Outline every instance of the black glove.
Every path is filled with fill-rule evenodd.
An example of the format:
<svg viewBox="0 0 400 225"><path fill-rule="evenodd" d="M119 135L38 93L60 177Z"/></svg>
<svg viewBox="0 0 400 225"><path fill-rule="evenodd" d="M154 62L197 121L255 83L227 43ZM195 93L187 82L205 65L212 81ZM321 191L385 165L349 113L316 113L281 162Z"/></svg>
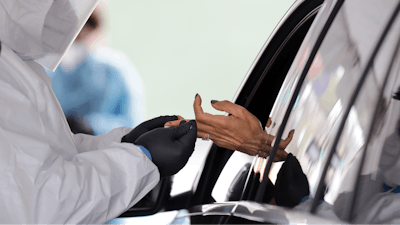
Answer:
<svg viewBox="0 0 400 225"><path fill-rule="evenodd" d="M142 135L136 140L134 144L143 146L150 152L153 163L158 167L161 177L172 176L185 166L194 149L195 143L197 136L197 126L196 121L192 120L188 122L183 121L179 127L161 128L157 128Z"/></svg>
<svg viewBox="0 0 400 225"><path fill-rule="evenodd" d="M178 116L159 116L161 117L154 118L150 120L144 122L135 127L132 131L124 136L121 140L121 142L124 142L133 143L143 134L153 129L163 127L165 123L171 121L178 120Z"/></svg>
<svg viewBox="0 0 400 225"><path fill-rule="evenodd" d="M275 183L275 193L274 198L276 203L280 206L293 207L300 203L302 198L309 195L309 186L307 178L305 174L304 174L298 161L291 153L289 153L277 176L277 179Z"/></svg>

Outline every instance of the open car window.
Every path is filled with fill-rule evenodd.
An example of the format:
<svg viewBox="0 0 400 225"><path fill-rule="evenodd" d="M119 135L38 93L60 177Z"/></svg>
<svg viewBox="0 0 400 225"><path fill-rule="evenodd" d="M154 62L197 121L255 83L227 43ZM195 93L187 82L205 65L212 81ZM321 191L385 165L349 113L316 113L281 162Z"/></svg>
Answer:
<svg viewBox="0 0 400 225"><path fill-rule="evenodd" d="M283 115L287 109L294 90L298 82L298 77L302 72L311 53L311 50L319 39L319 35L324 28L327 21L330 17L332 9L334 5L334 1L326 1L316 9L320 12L309 18L312 23L307 34L299 43L297 55L295 53L297 52L292 52L293 56L291 63L287 67L286 71L287 75L279 92L276 96L275 99L272 113L268 113L263 115L257 115L264 125L269 116L272 118L272 123L267 130L269 134L273 134L275 137L283 119ZM257 199L258 191L264 188L259 186L262 181L267 162L267 159L257 158L253 161L253 165L246 182L242 196L242 200L253 200L265 202L265 198ZM254 98L252 104L263 104L264 102L268 102L268 96L263 93L257 93L260 95ZM272 172L269 177L273 184L276 178L276 175L279 170L280 163L276 163L272 169ZM269 190L263 190L268 193L265 194L268 195ZM250 106L248 109L253 113ZM265 149L269 149L267 145ZM277 74L275 71L273 74Z"/></svg>
<svg viewBox="0 0 400 225"><path fill-rule="evenodd" d="M316 1L298 2L289 10L289 15L281 23L281 27L278 26L272 38L268 40L250 71L244 86L239 90L236 103L244 106L251 112L258 117L263 125L267 122L269 113L278 94L281 86L301 44L321 8L322 0L314 0ZM229 200L239 200L242 196L242 192L247 175L253 162L255 156L248 156L239 152L235 152L223 170L213 190L212 194L213 198L219 202ZM238 182L240 187L235 187Z"/></svg>

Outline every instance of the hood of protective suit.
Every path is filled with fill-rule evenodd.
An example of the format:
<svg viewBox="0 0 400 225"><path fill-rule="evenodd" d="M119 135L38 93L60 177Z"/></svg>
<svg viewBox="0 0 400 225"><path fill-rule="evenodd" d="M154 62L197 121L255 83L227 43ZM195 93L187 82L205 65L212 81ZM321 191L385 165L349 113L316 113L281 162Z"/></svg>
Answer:
<svg viewBox="0 0 400 225"><path fill-rule="evenodd" d="M0 33L0 41L10 48L22 59L26 61L33 60L53 71L55 70L69 47L75 39L78 34L93 11L99 0L0 0Z"/></svg>

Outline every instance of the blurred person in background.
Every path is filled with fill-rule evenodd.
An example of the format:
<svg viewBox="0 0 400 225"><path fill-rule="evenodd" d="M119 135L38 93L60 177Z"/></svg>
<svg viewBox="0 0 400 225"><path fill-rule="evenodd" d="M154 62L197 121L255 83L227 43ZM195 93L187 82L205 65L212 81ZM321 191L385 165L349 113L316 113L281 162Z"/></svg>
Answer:
<svg viewBox="0 0 400 225"><path fill-rule="evenodd" d="M52 81L52 87L61 105L73 133L82 133L98 135L106 133L114 128L123 126L134 127L144 120L143 87L142 82L138 73L122 53L103 46L97 46L92 43L100 36L104 22L101 9L97 7L92 14L68 51L55 72L46 70Z"/></svg>

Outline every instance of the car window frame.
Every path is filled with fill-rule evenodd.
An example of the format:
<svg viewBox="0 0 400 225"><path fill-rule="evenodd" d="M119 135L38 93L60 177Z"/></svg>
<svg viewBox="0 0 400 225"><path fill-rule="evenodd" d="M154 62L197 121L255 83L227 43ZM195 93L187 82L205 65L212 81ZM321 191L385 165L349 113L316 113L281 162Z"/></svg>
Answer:
<svg viewBox="0 0 400 225"><path fill-rule="evenodd" d="M295 89L292 93L290 99L289 105L288 105L282 122L279 127L278 132L275 139L276 140L270 152L269 158L265 169L264 174L270 174L272 164L278 150L278 148L289 118L298 95L300 91L304 80L320 47L333 21L340 9L344 1L345 0L337 0L336 2L330 1L323 2L326 4L330 2L334 7L330 9L329 14L319 31L318 36L313 45L312 49L307 56L307 60L304 66L302 67L300 76L295 76L297 83L294 85ZM266 188L268 183L268 179L263 179L257 191L255 202L262 202ZM310 32L316 32L317 29L314 30L310 29ZM323 16L323 13L318 14ZM327 5L323 6L327 8Z"/></svg>

